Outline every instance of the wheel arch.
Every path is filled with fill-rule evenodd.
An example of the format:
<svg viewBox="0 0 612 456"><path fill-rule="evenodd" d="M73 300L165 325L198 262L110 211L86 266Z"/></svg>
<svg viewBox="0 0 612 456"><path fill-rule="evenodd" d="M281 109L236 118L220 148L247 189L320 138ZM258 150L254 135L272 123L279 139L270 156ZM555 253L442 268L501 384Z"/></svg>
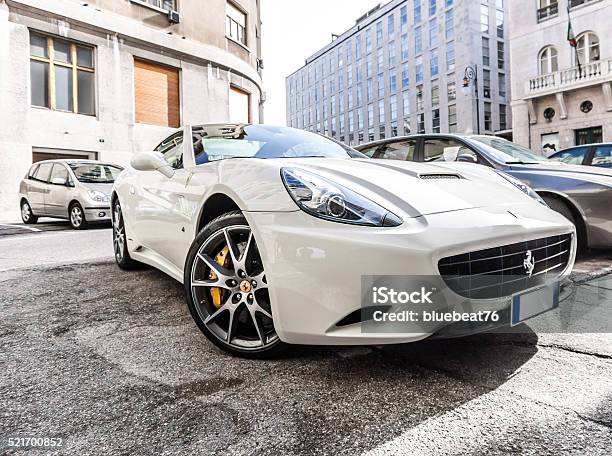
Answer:
<svg viewBox="0 0 612 456"><path fill-rule="evenodd" d="M542 191L537 191L538 195L555 199L566 205L578 223L577 230L578 239L582 238L584 246L589 246L589 235L585 215L579 206L568 196L564 194L548 190L544 190Z"/></svg>
<svg viewBox="0 0 612 456"><path fill-rule="evenodd" d="M209 196L201 207L196 227L195 234L199 233L204 226L217 217L225 213L233 211L241 211L241 210L236 201L225 193L218 192Z"/></svg>

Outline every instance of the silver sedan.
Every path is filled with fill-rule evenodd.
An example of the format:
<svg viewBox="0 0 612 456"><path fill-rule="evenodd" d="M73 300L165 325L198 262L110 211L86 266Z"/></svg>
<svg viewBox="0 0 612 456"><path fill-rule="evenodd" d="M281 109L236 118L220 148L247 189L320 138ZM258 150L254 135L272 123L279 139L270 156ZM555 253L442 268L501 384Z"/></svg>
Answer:
<svg viewBox="0 0 612 456"><path fill-rule="evenodd" d="M20 184L19 194L21 214L23 222L27 224L36 223L39 217L51 217L69 220L71 225L74 229L84 229L90 222L110 222L110 195L114 181L123 168L118 166L93 160L48 160L33 164Z"/></svg>

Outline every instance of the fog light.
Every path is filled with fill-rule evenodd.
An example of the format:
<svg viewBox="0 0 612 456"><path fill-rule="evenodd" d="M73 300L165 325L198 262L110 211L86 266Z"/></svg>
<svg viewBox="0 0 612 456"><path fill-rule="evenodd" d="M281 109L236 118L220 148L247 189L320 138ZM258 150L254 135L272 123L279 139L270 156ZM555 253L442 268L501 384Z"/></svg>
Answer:
<svg viewBox="0 0 612 456"><path fill-rule="evenodd" d="M105 216L107 214L104 212L99 212L98 214L98 218L99 216L100 218Z"/></svg>

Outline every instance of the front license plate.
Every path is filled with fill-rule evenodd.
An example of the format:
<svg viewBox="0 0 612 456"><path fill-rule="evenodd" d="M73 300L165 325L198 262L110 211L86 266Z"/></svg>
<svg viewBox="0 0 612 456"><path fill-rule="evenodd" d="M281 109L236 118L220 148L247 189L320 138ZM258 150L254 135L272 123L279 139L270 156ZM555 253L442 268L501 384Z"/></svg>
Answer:
<svg viewBox="0 0 612 456"><path fill-rule="evenodd" d="M560 285L558 281L554 283L525 294L513 296L511 310L511 326L514 326L528 319L558 307L559 305L559 295Z"/></svg>

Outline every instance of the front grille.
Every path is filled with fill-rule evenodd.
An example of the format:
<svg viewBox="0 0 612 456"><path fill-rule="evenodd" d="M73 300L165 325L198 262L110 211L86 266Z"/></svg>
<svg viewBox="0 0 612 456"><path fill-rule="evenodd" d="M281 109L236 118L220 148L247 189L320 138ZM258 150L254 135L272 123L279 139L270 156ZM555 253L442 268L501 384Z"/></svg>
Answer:
<svg viewBox="0 0 612 456"><path fill-rule="evenodd" d="M420 174L419 177L421 179L461 179L463 178L459 175L455 174L443 174L438 173L434 174Z"/></svg>
<svg viewBox="0 0 612 456"><path fill-rule="evenodd" d="M457 294L470 299L491 299L510 296L530 288L543 284L548 280L557 277L567 266L571 256L572 234L565 234L491 248L443 258L438 263L438 269L446 285ZM534 265L531 276L527 273L530 265ZM528 261L528 252L531 252L532 261Z"/></svg>

